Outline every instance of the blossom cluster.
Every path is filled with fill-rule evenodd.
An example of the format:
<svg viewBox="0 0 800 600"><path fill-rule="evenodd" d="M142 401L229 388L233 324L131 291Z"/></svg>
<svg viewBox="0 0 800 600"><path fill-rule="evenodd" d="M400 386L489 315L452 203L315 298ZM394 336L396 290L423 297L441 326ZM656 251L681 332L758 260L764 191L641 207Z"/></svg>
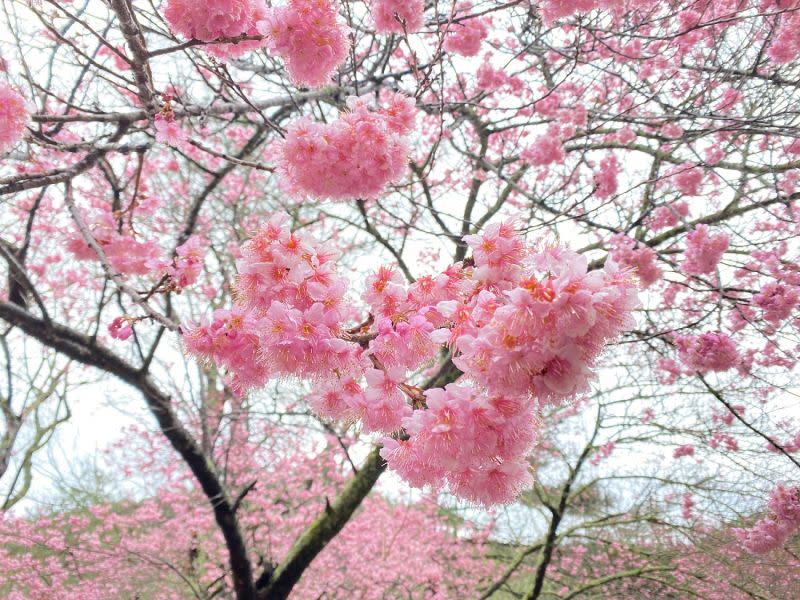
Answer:
<svg viewBox="0 0 800 600"><path fill-rule="evenodd" d="M209 0L201 3L194 0L168 0L166 6L164 15L172 29L186 38L209 42L222 38L233 38L241 35L254 26L258 16L263 17L263 2L259 0Z"/></svg>
<svg viewBox="0 0 800 600"><path fill-rule="evenodd" d="M161 248L150 240L140 240L135 237L128 224L121 225L112 213L104 210L96 210L87 215L84 219L90 227L92 236L105 255L111 267L119 273L127 275L145 275L151 273L160 263ZM79 260L96 261L99 257L88 244L81 233L75 231L66 242L66 248Z"/></svg>
<svg viewBox="0 0 800 600"><path fill-rule="evenodd" d="M796 34L800 21L796 12L800 5L796 0L788 2L777 0L766 0L761 3L762 10L781 12L785 11L776 28L774 34L770 36L770 44L767 50L767 54L772 61L780 65L790 62L800 56L800 42Z"/></svg>
<svg viewBox="0 0 800 600"><path fill-rule="evenodd" d="M764 554L782 547L788 539L792 535L800 528L800 489L786 487L780 483L775 489L771 491L768 503L769 514L755 523L753 527L746 529L737 528L733 530L736 536L744 547L750 552L756 554Z"/></svg>
<svg viewBox="0 0 800 600"><path fill-rule="evenodd" d="M632 238L628 237L623 234L616 234L610 239L611 256L615 262L622 266L633 269L638 277L642 288L647 288L660 279L662 274L661 269L656 265L657 256L654 250Z"/></svg>
<svg viewBox="0 0 800 600"><path fill-rule="evenodd" d="M372 111L365 98L350 97L347 102L349 110L331 123L316 122L308 117L299 119L291 124L279 149L278 167L282 186L292 195L301 197L305 195L320 199L345 200L357 198L372 199L380 195L387 184L398 181L406 172L408 148L407 135L414 125L416 110L412 99L400 93L384 94L382 106Z"/></svg>
<svg viewBox="0 0 800 600"><path fill-rule="evenodd" d="M285 6L267 7L262 0L214 0L207 2L198 2L191 0L168 0L164 15L173 30L186 38L209 42L234 40L229 42L208 44L207 51L221 58L233 58L264 47L283 58L289 77L298 85L317 87L326 85L338 66L346 59L349 48L348 29L339 21L337 0L290 0Z"/></svg>
<svg viewBox="0 0 800 600"><path fill-rule="evenodd" d="M492 393L534 394L540 403L563 400L587 389L591 374L590 368L606 343L632 325L632 311L637 303L636 287L630 271L620 269L610 260L604 269L589 272L586 258L565 248L549 247L537 252L524 253L509 226L499 225L487 228L483 234L464 238L474 251L477 278L486 286L466 303L445 305L443 311L455 324L449 334L449 340L458 353L453 362Z"/></svg>
<svg viewBox="0 0 800 600"><path fill-rule="evenodd" d="M696 226L693 231L688 234L686 240L686 248L682 268L687 274L700 275L712 273L716 268L722 256L729 246L729 236L723 232L711 234L708 226L702 224Z"/></svg>
<svg viewBox="0 0 800 600"><path fill-rule="evenodd" d="M286 215L274 216L241 250L233 309L217 311L209 322L185 328L185 346L191 353L212 360L227 370L230 385L238 392L263 384L270 375L293 375L315 380L314 391L306 401L321 418L359 421L365 431L384 434L382 455L392 468L414 486L448 487L452 493L477 503L494 504L512 501L532 481L525 457L537 438L539 412L546 403L562 402L587 389L592 367L604 345L628 327L637 299L633 276L610 261L603 270L588 272L585 258L561 247L528 248L508 223L489 225L482 234L465 236L474 257L406 286L395 270L383 268L367 279L363 297L371 316L358 327L345 326L357 311L346 299L346 282L336 273L336 255L311 237L290 230ZM433 364L443 344L449 346L456 366L463 372L462 382L422 389L412 382Z"/></svg>
<svg viewBox="0 0 800 600"><path fill-rule="evenodd" d="M267 38L267 49L276 53L283 58L289 76L295 84L317 87L327 84L336 68L346 59L349 48L348 29L338 20L338 3L334 0L289 0L288 5L273 8L269 10L262 28Z"/></svg>
<svg viewBox="0 0 800 600"><path fill-rule="evenodd" d="M542 15L545 23L549 25L557 20L571 15L577 13L586 13L596 9L611 9L622 8L625 4L620 0L544 0L541 4Z"/></svg>
<svg viewBox="0 0 800 600"><path fill-rule="evenodd" d="M13 147L23 136L28 122L29 116L24 99L17 90L5 83L0 82L0 154L4 153Z"/></svg>
<svg viewBox="0 0 800 600"><path fill-rule="evenodd" d="M424 0L373 0L371 6L371 13L375 24L375 28L378 33L412 33L417 31L423 26Z"/></svg>
<svg viewBox="0 0 800 600"><path fill-rule="evenodd" d="M737 366L740 360L739 353L735 342L726 334L719 332L705 332L699 335L691 335L691 334L676 336L675 341L680 359L688 368L701 373L712 371L720 372L728 370Z"/></svg>
<svg viewBox="0 0 800 600"><path fill-rule="evenodd" d="M472 57L479 53L483 41L488 35L490 22L487 17L478 17L466 16L472 6L468 3L462 3L454 21L449 24L443 44L444 50L466 57Z"/></svg>
<svg viewBox="0 0 800 600"><path fill-rule="evenodd" d="M190 352L210 359L229 370L231 388L241 392L248 388L263 385L269 376L281 373L310 376L335 370L345 372L358 347L339 339L339 325L343 317L342 302L346 284L335 272L335 253L305 236L292 232L285 226L288 216L278 215L270 220L242 249L242 257L237 261L238 279L236 288L237 304L230 310L217 310L210 321L188 329L184 337L185 345Z"/></svg>

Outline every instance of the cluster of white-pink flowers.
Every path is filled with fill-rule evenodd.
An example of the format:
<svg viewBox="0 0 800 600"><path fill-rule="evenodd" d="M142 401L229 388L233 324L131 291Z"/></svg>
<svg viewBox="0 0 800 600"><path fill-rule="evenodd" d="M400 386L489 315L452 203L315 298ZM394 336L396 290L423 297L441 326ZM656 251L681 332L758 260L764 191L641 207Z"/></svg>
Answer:
<svg viewBox="0 0 800 600"><path fill-rule="evenodd" d="M29 119L29 115L24 98L16 89L5 83L0 82L0 155L12 148L24 135Z"/></svg>
<svg viewBox="0 0 800 600"><path fill-rule="evenodd" d="M481 234L464 238L474 252L471 259L407 285L393 269L381 269L367 280L363 296L370 316L355 327L357 308L346 300L346 282L335 272L336 254L310 237L290 230L285 215L274 216L242 249L234 308L216 311L211 321L185 329L186 349L225 368L233 388L241 393L276 375L295 375L316 382L307 403L322 418L360 422L365 431L384 434L382 454L388 465L414 486L448 487L452 493L475 502L494 504L512 501L532 480L525 457L537 439L538 416L545 405L564 401L587 389L592 367L603 347L631 324L631 314L637 302L634 279L629 271L620 271L611 260L603 270L589 272L582 256L560 247L528 248L509 224L491 225ZM418 387L424 376L430 377L445 346L463 375L460 382L427 389Z"/></svg>
<svg viewBox="0 0 800 600"><path fill-rule="evenodd" d="M734 528L734 533L745 548L752 553L759 554L767 553L782 547L788 539L792 535L800 528L800 489L779 484L770 494L768 504L769 514L755 523L753 527L746 529Z"/></svg>
<svg viewBox="0 0 800 600"><path fill-rule="evenodd" d="M383 96L383 101L378 109L372 111L365 97L350 97L347 102L349 110L343 113L340 118L330 123L317 122L307 117L299 119L290 125L279 149L278 170L283 188L296 197L310 196L318 199L345 200L357 198L372 199L380 195L389 183L397 182L407 171L408 142L406 137L413 127L417 112L413 99L399 93L388 93Z"/></svg>

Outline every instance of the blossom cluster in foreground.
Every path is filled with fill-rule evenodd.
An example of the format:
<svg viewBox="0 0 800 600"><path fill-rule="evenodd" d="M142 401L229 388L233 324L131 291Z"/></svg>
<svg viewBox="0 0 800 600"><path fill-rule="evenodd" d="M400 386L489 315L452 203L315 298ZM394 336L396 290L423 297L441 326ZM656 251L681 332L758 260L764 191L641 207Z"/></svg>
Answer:
<svg viewBox="0 0 800 600"><path fill-rule="evenodd" d="M735 534L745 548L752 553L759 554L767 553L782 547L789 537L800 528L800 489L787 487L780 484L770 492L768 504L769 514L755 523L753 527L748 529L734 529Z"/></svg>
<svg viewBox="0 0 800 600"><path fill-rule="evenodd" d="M445 486L462 498L488 505L512 501L532 480L525 457L536 440L539 411L547 404L561 403L588 389L592 368L603 347L630 325L637 298L633 276L610 261L603 270L588 271L586 258L562 247L530 248L507 223L488 226L482 234L465 237L474 258L407 285L394 270L383 268L368 279L364 296L370 315L360 326L348 327L359 310L346 299L347 283L336 271L336 254L324 244L288 228L286 215L273 216L242 248L234 308L216 311L210 321L186 328L184 339L188 351L226 368L230 385L241 393L278 375L293 375L315 381L308 404L322 418L360 422L364 430L384 434L382 454L390 466L413 486ZM417 387L423 377L433 375L442 347L450 347L454 363L463 374L459 382L439 387Z"/></svg>

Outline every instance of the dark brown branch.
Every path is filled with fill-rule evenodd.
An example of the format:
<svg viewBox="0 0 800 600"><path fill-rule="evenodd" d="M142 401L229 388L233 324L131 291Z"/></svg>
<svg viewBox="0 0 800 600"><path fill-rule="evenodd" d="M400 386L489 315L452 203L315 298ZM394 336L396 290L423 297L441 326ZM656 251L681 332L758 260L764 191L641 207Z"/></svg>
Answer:
<svg viewBox="0 0 800 600"><path fill-rule="evenodd" d="M252 600L255 596L251 565L243 536L236 517L233 503L226 492L216 472L213 462L203 453L189 433L183 426L172 408L171 398L162 392L145 373L129 364L109 350L76 331L56 323L48 323L32 315L16 305L0 300L0 318L46 346L54 349L66 356L81 363L98 368L119 378L141 392L151 412L158 422L161 431L191 470L212 506L217 524L226 542L235 592L238 600Z"/></svg>

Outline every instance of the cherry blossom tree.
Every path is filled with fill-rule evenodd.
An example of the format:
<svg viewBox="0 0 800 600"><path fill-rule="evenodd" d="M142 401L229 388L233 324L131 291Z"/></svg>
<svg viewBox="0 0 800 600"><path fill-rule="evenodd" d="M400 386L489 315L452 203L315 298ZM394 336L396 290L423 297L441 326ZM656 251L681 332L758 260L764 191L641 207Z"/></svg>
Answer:
<svg viewBox="0 0 800 600"><path fill-rule="evenodd" d="M800 525L800 423L794 367L800 353L797 88L799 3L792 0L566 1L218 0L76 0L72 2L4 0L0 46L0 254L7 284L0 294L2 358L0 473L5 512L28 494L45 451L90 381L116 382L118 407L143 401L151 421L124 438L110 467L124 495L58 510L2 516L2 572L15 574L3 592L18 597L152 595L207 598L364 597L524 597L639 594L714 597L780 597L793 583L768 574L797 567L793 536ZM738 562L764 566L763 574L746 577L735 569ZM708 585L720 572L728 575L725 587Z"/></svg>

